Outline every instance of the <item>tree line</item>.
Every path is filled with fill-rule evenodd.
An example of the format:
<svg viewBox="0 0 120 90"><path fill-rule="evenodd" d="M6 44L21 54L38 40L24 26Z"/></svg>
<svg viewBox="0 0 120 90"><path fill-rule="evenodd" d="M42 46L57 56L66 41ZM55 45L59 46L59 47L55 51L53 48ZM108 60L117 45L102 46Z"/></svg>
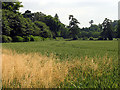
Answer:
<svg viewBox="0 0 120 90"><path fill-rule="evenodd" d="M26 10L23 14L19 12L19 9L24 6L20 4L22 3L20 2L2 2L2 34L0 37L2 38L2 42L6 42L29 41L33 41L37 39L38 39L38 37L42 38L43 40L47 38L51 38L56 39L56 37L61 37L65 39L68 38L73 38L71 39L76 40L79 38L83 38L83 39L92 37L91 38L92 41L92 38L99 38L99 40L105 40L110 39L108 40L113 40L113 38L120 38L120 20L116 20L112 22L110 19L105 18L105 19L102 24L97 25L93 24L95 22L92 20L89 22L91 27L85 27L81 28L77 25L81 23L72 15L69 15L69 25L62 24L59 18L58 14L54 14L56 15L53 17L51 15L47 15L41 12L36 12L32 13L30 10Z"/></svg>

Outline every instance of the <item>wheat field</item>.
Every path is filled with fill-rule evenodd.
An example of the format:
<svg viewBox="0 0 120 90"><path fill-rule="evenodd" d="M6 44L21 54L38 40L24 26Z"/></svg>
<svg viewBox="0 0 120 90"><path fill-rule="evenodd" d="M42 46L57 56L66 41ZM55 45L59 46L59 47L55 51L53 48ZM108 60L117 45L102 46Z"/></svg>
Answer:
<svg viewBox="0 0 120 90"><path fill-rule="evenodd" d="M76 88L80 86L75 84L76 82L79 83L77 80L78 78L82 81L79 82L87 80L87 78L92 78L97 79L104 76L104 71L105 73L107 71L106 75L111 75L111 70L113 69L112 58L108 58L107 55L101 58L88 58L87 56L84 58L81 57L81 59L74 58L74 59L70 61L68 60L60 61L56 56L52 54L48 57L44 55L42 55L38 53L32 53L24 54L26 53L20 54L16 53L15 51L3 49L2 52L2 87L5 88L55 88L66 87L66 83L70 84L71 85L67 87L72 87ZM116 85L117 81L115 84ZM89 76L90 75L92 76Z"/></svg>

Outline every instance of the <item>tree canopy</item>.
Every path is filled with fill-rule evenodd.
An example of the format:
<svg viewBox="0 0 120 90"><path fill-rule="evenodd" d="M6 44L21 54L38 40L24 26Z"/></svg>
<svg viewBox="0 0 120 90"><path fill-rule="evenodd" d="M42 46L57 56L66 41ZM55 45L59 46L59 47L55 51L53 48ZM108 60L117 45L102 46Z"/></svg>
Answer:
<svg viewBox="0 0 120 90"><path fill-rule="evenodd" d="M18 13L21 6L22 7L24 6L20 4L22 3L21 2L2 2L2 9L11 11L15 13Z"/></svg>
<svg viewBox="0 0 120 90"><path fill-rule="evenodd" d="M78 24L80 24L80 22L72 15L70 15L68 16L69 20L69 25L66 25L61 22L58 14L56 13L54 17L50 16L52 15L47 15L41 12L36 12L32 13L30 10L26 10L22 15L19 11L20 8L24 6L20 3L22 2L2 2L2 34L5 39L3 40L6 42L5 40L6 38L10 39L8 41L13 41L11 40L17 38L20 38L15 40L18 40L23 41L22 38L24 38L27 36L31 36L31 35L35 36L39 36L45 38L52 38L56 39L56 37L71 38L74 40L78 39L79 38L91 38L89 37L97 38L101 36L105 41L108 37L109 40L111 40L114 38L120 38L120 20L114 20L113 22L109 19L105 18L105 19L102 24L97 24L99 25L93 24L95 22L92 20L88 23L90 23L90 27L86 27L80 28ZM11 39L9 38L13 38Z"/></svg>

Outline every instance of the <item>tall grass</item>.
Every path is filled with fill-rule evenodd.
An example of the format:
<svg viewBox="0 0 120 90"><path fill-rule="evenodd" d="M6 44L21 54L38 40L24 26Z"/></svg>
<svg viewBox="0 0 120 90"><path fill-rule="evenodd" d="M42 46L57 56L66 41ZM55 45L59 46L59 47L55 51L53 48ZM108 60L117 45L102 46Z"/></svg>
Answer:
<svg viewBox="0 0 120 90"><path fill-rule="evenodd" d="M107 57L107 55L105 55L104 57L96 58L98 57L88 58L87 56L84 58L81 57L80 59L75 58L72 60L66 60L60 61L56 56L52 54L48 57L44 55L42 55L38 53L19 54L14 51L10 50L4 50L6 49L2 50L2 80L3 88L58 88L79 88L102 87L107 87L111 88L111 87L115 88L118 87L118 80L117 73L117 69L115 66L111 57Z"/></svg>
<svg viewBox="0 0 120 90"><path fill-rule="evenodd" d="M15 87L18 88L22 87L23 88L34 88L41 87L43 88L56 87L60 84L59 83L63 81L68 72L67 62L63 63L56 62L52 54L49 58L45 56L41 56L41 55L36 53L32 54L18 54L15 52L10 51L6 50L3 50L2 59L3 57L2 65L3 63L2 73L3 83L3 87L11 88Z"/></svg>

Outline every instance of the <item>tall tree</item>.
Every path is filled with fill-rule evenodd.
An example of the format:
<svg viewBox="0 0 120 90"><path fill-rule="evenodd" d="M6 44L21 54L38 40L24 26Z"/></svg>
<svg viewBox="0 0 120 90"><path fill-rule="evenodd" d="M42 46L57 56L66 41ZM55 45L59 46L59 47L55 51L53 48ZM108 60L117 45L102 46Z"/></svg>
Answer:
<svg viewBox="0 0 120 90"><path fill-rule="evenodd" d="M113 22L109 19L105 18L105 19L102 24L102 30L103 30L101 34L103 37L103 39L104 37L106 41L108 37L109 40L113 40L113 33L111 23Z"/></svg>
<svg viewBox="0 0 120 90"><path fill-rule="evenodd" d="M59 19L57 12L54 17L54 18Z"/></svg>
<svg viewBox="0 0 120 90"><path fill-rule="evenodd" d="M33 22L36 21L43 21L41 22L45 21L45 17L46 15L41 12L31 13L31 11L30 10L26 10L25 13L21 14L25 17L23 18L28 18L32 20Z"/></svg>
<svg viewBox="0 0 120 90"><path fill-rule="evenodd" d="M40 37L49 38L47 37L51 38L52 36L52 34L49 28L44 22L36 21L34 22L37 27L39 28L39 32L38 35L42 36Z"/></svg>
<svg viewBox="0 0 120 90"><path fill-rule="evenodd" d="M89 22L92 27L92 24L95 22L92 20Z"/></svg>
<svg viewBox="0 0 120 90"><path fill-rule="evenodd" d="M52 30L53 36L55 39L58 35L59 37L58 32L60 29L60 22L51 16L49 15L45 17L45 22L48 27L49 25L51 32Z"/></svg>
<svg viewBox="0 0 120 90"><path fill-rule="evenodd" d="M3 22L2 24L3 28L2 26L3 30L2 28L3 35L7 35L12 37L17 35L20 36L24 36L33 34L33 31L36 29L34 29L32 21L28 18L27 19L22 16L23 15L15 14L14 12L7 10L3 10L2 16Z"/></svg>
<svg viewBox="0 0 120 90"><path fill-rule="evenodd" d="M72 36L73 40L79 39L78 38L79 28L78 24L80 24L76 18L75 19L73 15L69 15L69 21L70 19L69 26L70 33Z"/></svg>
<svg viewBox="0 0 120 90"><path fill-rule="evenodd" d="M15 13L19 13L20 6L21 7L23 7L23 5L21 5L21 2L2 2L2 9L11 11Z"/></svg>

